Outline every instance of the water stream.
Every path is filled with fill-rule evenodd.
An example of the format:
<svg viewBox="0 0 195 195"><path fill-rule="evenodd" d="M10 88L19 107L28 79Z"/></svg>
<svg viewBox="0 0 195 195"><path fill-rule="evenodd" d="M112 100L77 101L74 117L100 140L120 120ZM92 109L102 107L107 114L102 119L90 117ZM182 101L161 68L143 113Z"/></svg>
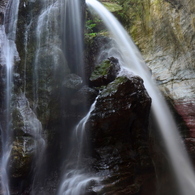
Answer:
<svg viewBox="0 0 195 195"><path fill-rule="evenodd" d="M2 190L4 195L10 195L9 182L9 170L8 166L12 145L12 133L11 124L12 126L11 107L12 89L13 81L12 83L13 75L13 69L14 61L18 60L19 59L15 43L16 33L16 28L18 16L18 9L20 1L18 0L10 0L7 5L6 9L5 20L4 25L2 25L1 34L2 32L3 39L0 39L4 42L0 44L2 44L1 63L5 66L6 72L5 96L4 105L5 105L4 110L4 118L5 116L4 121L5 121L1 128L1 137L2 149L1 168L2 172L1 176L1 180Z"/></svg>
<svg viewBox="0 0 195 195"><path fill-rule="evenodd" d="M130 37L119 22L116 19L103 5L96 0L85 0L89 8L97 13L100 17L109 31L110 31L111 35L116 42L121 54L124 61L124 65L126 69L143 78L146 88L148 92L152 99L152 111L155 117L155 120L158 125L159 130L165 143L166 150L170 159L172 168L175 174L179 190L181 195L193 195L195 192L195 177L193 168L190 161L179 134L175 123L167 105L164 99L160 93L155 83L151 78L151 75L147 67L144 62L140 53Z"/></svg>
<svg viewBox="0 0 195 195"><path fill-rule="evenodd" d="M43 58L47 56L47 52L48 54L52 50L52 48L55 53L55 47L57 47L56 32L58 28L57 14L59 13L57 3L58 2L54 3L56 1L50 0L45 0L43 1L42 2L42 10L38 18L36 29L36 48L34 64L33 69L34 67L33 78L33 86L34 106L34 110L36 113L39 102L39 96L40 96L39 92L40 88L45 89L43 88L47 88L46 83L44 83L39 80L43 79L41 78L44 73L44 71L48 68L43 60ZM51 56L51 61L52 59L54 66L55 64L55 54L52 55L54 56Z"/></svg>
<svg viewBox="0 0 195 195"><path fill-rule="evenodd" d="M65 171L65 175L63 176L62 183L61 183L59 188L58 195L75 195L84 194L87 188L91 184L98 184L100 180L99 176L94 176L93 173L88 170L90 166L85 158L84 152L84 150L86 154L86 146L85 148L87 135L86 132L86 124L90 116L92 111L94 110L98 97L97 97L86 116L77 124L72 134L70 154L69 155L69 159L68 159Z"/></svg>
<svg viewBox="0 0 195 195"><path fill-rule="evenodd" d="M62 23L61 24L62 44L62 49L64 52L67 61L70 66L70 69L75 73L81 76L84 76L84 71L83 66L84 68L83 54L84 56L83 50L84 46L83 35L83 26L84 28L83 21L83 16L81 8L81 0L60 0L61 6L61 19Z"/></svg>
<svg viewBox="0 0 195 195"><path fill-rule="evenodd" d="M46 137L43 136L43 128L41 123L38 118L41 115L37 114L39 109L45 110L41 117L45 117L44 113L46 113L47 101L49 95L48 90L50 87L49 82L44 82L48 73L47 70L54 70L58 63L58 58L57 53L59 49L58 46L58 38L57 34L58 30L58 20L57 16L59 12L58 1L52 0L43 0L41 3L41 11L38 17L35 30L36 36L36 43L35 56L33 66L33 79L32 83L33 97L33 109L30 108L28 101L23 94L23 105L26 101L26 107L23 107L24 111L25 111L23 117L24 120L29 127L30 125L32 130L31 134L35 140L36 149L35 154L35 162L33 176L33 181L31 189L31 194L37 194L41 185L43 185L46 174L46 145L47 147ZM26 34L28 37L29 30L31 23L26 27ZM45 107L40 107L43 106L41 101L45 101ZM26 42L26 53L27 51L28 45Z"/></svg>

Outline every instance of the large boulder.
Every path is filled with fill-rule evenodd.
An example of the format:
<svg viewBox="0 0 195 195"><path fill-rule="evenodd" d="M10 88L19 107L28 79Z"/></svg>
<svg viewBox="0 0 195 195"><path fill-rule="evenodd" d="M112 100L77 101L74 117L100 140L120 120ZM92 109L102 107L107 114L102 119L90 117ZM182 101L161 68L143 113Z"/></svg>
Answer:
<svg viewBox="0 0 195 195"><path fill-rule="evenodd" d="M104 83L96 100L95 106L87 123L87 125L90 135L90 140L92 143L92 152L94 160L93 167L98 174L102 176L102 189L97 193L102 194L113 194L120 195L128 194L130 195L143 193L148 194L154 193L155 189L153 185L153 191L147 192L147 187L155 184L153 180L153 167L149 152L148 123L151 103L151 99L148 95L143 84L143 80L139 77L133 76L126 72L125 75L121 74L112 81L107 84ZM93 77L97 72L98 71L93 71Z"/></svg>

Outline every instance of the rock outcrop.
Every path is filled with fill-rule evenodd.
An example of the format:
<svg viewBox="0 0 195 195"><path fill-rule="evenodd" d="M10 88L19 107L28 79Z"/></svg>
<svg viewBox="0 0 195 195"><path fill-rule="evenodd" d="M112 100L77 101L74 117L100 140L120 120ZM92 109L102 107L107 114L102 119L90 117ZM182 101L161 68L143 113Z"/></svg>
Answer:
<svg viewBox="0 0 195 195"><path fill-rule="evenodd" d="M120 195L125 194L140 194L145 190L145 195L147 194L147 187L144 185L152 185L149 180L153 181L153 167L149 152L149 144L148 123L151 103L151 99L148 95L145 89L141 78L130 75L127 71L125 75L118 76L114 70L114 67L118 64L117 59L110 59L110 64L113 68L112 74L115 74L115 79L110 81L102 82L93 82L100 90L95 107L87 123L88 130L90 134L90 140L92 143L92 152L94 160L93 167L97 173L103 177L102 183L103 187L99 194L105 194L109 195L114 194ZM96 66L91 78L102 81L102 76L105 78L110 74L109 70L105 75L101 75L99 71L100 67L102 71L105 67L105 62L108 66L109 60L107 60L99 66ZM155 183L154 181L153 191L150 193L154 193L155 189ZM113 63L114 60L115 66Z"/></svg>

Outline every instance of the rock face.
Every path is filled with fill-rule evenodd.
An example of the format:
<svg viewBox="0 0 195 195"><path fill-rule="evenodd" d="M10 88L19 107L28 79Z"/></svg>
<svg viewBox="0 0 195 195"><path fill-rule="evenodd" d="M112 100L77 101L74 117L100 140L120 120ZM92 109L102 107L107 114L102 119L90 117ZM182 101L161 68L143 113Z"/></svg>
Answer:
<svg viewBox="0 0 195 195"><path fill-rule="evenodd" d="M92 74L90 78L90 82L92 86L99 87L106 85L115 79L117 75L118 74L120 69L120 65L118 64L118 60L116 58L112 57L105 61L101 64L95 67L95 71Z"/></svg>
<svg viewBox="0 0 195 195"><path fill-rule="evenodd" d="M4 21L5 15L5 10L8 0L2 0L0 3L0 25L2 25Z"/></svg>
<svg viewBox="0 0 195 195"><path fill-rule="evenodd" d="M124 5L122 20L119 15L119 19L126 25L136 44L137 44L143 55L147 64L152 71L153 76L156 80L161 90L168 99L171 99L171 102L178 113L183 119L189 130L188 133L188 137L194 138L195 110L194 111L195 97L195 65L194 45L195 41L195 26L194 22L195 6L193 1L187 0L144 0L135 2L131 1L119 1ZM127 7L128 2L132 5ZM128 24L131 24L130 28Z"/></svg>
<svg viewBox="0 0 195 195"><path fill-rule="evenodd" d="M126 194L138 194L147 189L144 185L147 181L151 179L152 171L153 167L149 153L148 121L151 103L151 100L144 87L142 79L138 77L127 74L126 75L122 75L107 83L98 82L99 86L95 81L95 87L102 87L102 89L99 93L95 108L92 112L87 124L91 136L92 148L92 152L95 159L93 167L103 178L103 189L98 193L108 195L115 194L119 195ZM92 78L101 79L102 76L97 72L102 65L102 69L105 65L103 62L101 65L97 66L92 74ZM154 186L152 194L155 190L155 185ZM107 59L105 63L109 63Z"/></svg>

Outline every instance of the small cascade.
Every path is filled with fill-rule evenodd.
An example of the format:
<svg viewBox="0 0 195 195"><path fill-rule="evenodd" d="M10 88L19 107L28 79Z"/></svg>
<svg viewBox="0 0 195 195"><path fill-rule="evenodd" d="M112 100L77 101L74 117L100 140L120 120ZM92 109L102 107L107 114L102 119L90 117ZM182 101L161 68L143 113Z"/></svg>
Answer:
<svg viewBox="0 0 195 195"><path fill-rule="evenodd" d="M12 145L11 140L12 142L12 126L11 107L12 89L13 81L12 83L13 74L13 70L14 62L18 60L19 60L19 58L16 47L15 42L16 32L16 28L18 16L18 9L20 1L18 0L10 0L8 3L6 10L5 19L4 25L1 26L1 31L2 41L1 45L2 47L0 59L1 59L1 64L6 67L5 68L5 78L6 76L5 85L5 95L4 106L3 110L4 110L3 116L4 114L3 121L4 121L1 125L1 139L2 147L1 170L2 170L1 177L1 182L2 190L4 195L10 195L9 182L9 170L8 166Z"/></svg>
<svg viewBox="0 0 195 195"><path fill-rule="evenodd" d="M57 34L58 30L58 23L57 18L59 11L58 1L50 0L43 0L41 3L41 12L37 20L35 31L36 33L36 41L35 45L36 47L35 52L35 56L33 64L33 84L32 88L33 92L33 109L31 110L29 106L20 106L20 107L28 110L26 110L29 115L23 114L24 121L26 121L26 126L31 126L33 131L29 133L34 137L36 147L35 162L33 177L33 183L31 188L31 194L36 194L38 189L43 183L45 175L46 165L45 167L46 155L45 151L46 149L46 142L43 136L43 131L41 122L38 119L38 109L44 109L40 106L45 106L47 110L47 99L49 94L48 92L50 87L49 82L45 82L46 77L48 77L48 73L50 69L55 70L58 63L58 51L60 51L58 42L59 42ZM30 28L31 22L26 28L26 41L28 37L28 32ZM28 43L26 42L26 55L28 55ZM27 103L25 95L23 97L23 101ZM45 114L48 111L44 110ZM41 117L44 118L44 113ZM44 105L42 104L45 100Z"/></svg>
<svg viewBox="0 0 195 195"><path fill-rule="evenodd" d="M164 141L167 152L171 162L171 166L176 178L177 186L180 192L180 195L193 195L195 192L195 178L194 171L188 156L181 139L175 123L166 103L156 86L151 77L150 72L144 62L138 50L129 36L122 26L108 10L100 3L96 0L85 0L89 8L97 13L103 21L108 30L109 30L119 49L123 60L124 60L124 68L143 78L146 88L148 92L152 99L152 111L155 117L155 121L161 134Z"/></svg>
<svg viewBox="0 0 195 195"><path fill-rule="evenodd" d="M90 166L85 157L84 150L86 154L86 141L87 137L86 132L86 124L90 116L92 111L94 110L98 97L97 97L86 116L81 120L75 128L72 134L72 139L70 149L69 159L68 160L65 171L65 174L62 180L63 180L59 188L58 195L79 195L84 194L86 190L90 185L94 185L99 183L100 179L99 177L95 176L88 170Z"/></svg>
<svg viewBox="0 0 195 195"><path fill-rule="evenodd" d="M58 41L56 37L56 32L58 28L58 25L57 16L59 12L58 7L58 2L53 3L55 2L52 0L45 0L42 2L43 6L42 11L38 18L36 30L36 49L34 65L33 81L33 85L34 105L34 111L36 112L38 104L39 104L39 89L40 87L45 88L48 86L40 86L41 75L44 74L44 69L48 68L49 67L44 67L48 64L44 64L43 58L45 57L47 53L49 53L53 50L54 52L59 48L56 48L58 44L57 43ZM52 60L54 65L56 64L55 61L55 52L54 54L53 52Z"/></svg>

